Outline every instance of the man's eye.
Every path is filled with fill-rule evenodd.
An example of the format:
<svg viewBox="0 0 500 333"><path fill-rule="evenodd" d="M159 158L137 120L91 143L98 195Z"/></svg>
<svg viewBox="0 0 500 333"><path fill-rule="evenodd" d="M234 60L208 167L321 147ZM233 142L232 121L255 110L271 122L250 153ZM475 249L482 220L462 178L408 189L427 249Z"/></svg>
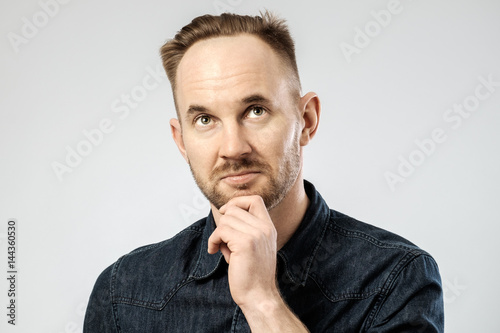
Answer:
<svg viewBox="0 0 500 333"><path fill-rule="evenodd" d="M249 114L248 112L248 117L253 118L255 118L263 116L266 112L263 107L252 107L250 110Z"/></svg>
<svg viewBox="0 0 500 333"><path fill-rule="evenodd" d="M197 124L205 126L210 124L212 120L211 119L209 116L201 116L197 118L196 121Z"/></svg>

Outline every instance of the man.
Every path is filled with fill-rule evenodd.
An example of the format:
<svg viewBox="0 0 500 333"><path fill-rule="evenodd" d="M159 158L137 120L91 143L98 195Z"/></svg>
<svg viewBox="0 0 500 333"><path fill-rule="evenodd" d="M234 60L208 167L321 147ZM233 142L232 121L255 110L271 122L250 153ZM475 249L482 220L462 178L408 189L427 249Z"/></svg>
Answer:
<svg viewBox="0 0 500 333"><path fill-rule="evenodd" d="M302 151L317 132L320 113L319 98L311 92L301 96L293 42L284 22L267 13L260 18L228 14L197 17L161 48L162 59L173 90L178 119L171 119L172 134L180 152L187 162L198 185L210 202L211 213L170 239L160 243L140 248L122 257L99 276L90 299L85 319L84 332L308 332L443 332L442 289L437 265L431 256L403 238L353 219L329 208L314 187L302 178Z"/></svg>

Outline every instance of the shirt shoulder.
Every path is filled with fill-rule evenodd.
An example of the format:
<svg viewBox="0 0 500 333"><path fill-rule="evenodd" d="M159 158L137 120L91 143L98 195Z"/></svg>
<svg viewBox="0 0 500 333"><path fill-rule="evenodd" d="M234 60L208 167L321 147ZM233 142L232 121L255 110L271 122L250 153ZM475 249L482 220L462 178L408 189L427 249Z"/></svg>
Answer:
<svg viewBox="0 0 500 333"><path fill-rule="evenodd" d="M434 279L437 272L437 267L433 258L426 252L408 240L396 234L375 226L357 220L344 214L331 210L329 218L327 230L316 252L313 265L316 269L311 270L310 275L326 296L333 302L351 299L365 299L375 295L382 295L387 293L395 281L400 275L412 262L429 261L433 263L436 269L431 271L420 271L418 276L414 276L415 279Z"/></svg>
<svg viewBox="0 0 500 333"><path fill-rule="evenodd" d="M190 280L190 274L195 269L202 240L203 231L206 223L206 219L202 219L181 231L173 237L161 242L140 247L123 256L110 266L106 275L110 278L109 284L111 292L111 302L136 305L154 309L161 309L177 290Z"/></svg>
<svg viewBox="0 0 500 333"><path fill-rule="evenodd" d="M363 240L367 243L359 243L369 247L376 246L374 247L399 249L402 251L413 251L424 254L424 251L416 245L407 239L389 231L361 221L347 215L331 209L330 216L330 229L335 233L347 239L356 239Z"/></svg>

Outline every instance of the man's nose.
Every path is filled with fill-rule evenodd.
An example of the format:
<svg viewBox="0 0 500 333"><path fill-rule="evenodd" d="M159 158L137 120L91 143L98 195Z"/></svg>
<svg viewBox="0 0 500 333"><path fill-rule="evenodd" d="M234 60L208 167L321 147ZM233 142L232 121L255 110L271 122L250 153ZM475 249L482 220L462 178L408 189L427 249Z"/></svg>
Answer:
<svg viewBox="0 0 500 333"><path fill-rule="evenodd" d="M248 134L246 130L242 128L241 124L232 124L224 126L222 133L221 142L219 153L219 156L226 159L239 159L251 153L252 149L248 139Z"/></svg>

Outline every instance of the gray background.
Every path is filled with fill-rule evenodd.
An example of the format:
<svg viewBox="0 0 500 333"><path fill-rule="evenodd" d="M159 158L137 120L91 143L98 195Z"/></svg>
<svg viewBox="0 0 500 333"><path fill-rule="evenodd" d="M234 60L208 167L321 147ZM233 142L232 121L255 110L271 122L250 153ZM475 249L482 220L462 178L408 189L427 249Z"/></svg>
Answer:
<svg viewBox="0 0 500 333"><path fill-rule="evenodd" d="M167 78L150 75L160 66L158 48L196 15L230 10L238 13L253 14L266 7L287 19L297 44L298 63L304 91L318 92L323 108L319 133L305 151L305 177L314 183L333 209L403 235L432 254L440 266L445 292L447 332L500 332L499 250L496 242L499 231L499 124L500 87L495 87L462 122L445 120L454 104L473 103L480 77L500 82L499 58L500 2L495 0L399 1L398 11L384 27L378 24L372 11L386 10L391 1L252 1L248 0L186 1L72 1L62 4L54 0L0 1L0 214L1 268L6 267L5 226L9 218L18 219L19 235L18 325L14 328L6 324L7 285L4 277L0 282L1 332L80 332L87 300L98 274L121 255L137 247L166 239L208 212L208 205L201 197L184 162L171 139L168 120L175 115ZM385 177L386 172L397 174L401 159L411 159L419 165L391 188ZM428 156L420 152L415 140L426 141L438 127L446 137ZM355 46L357 29L370 31L369 43L347 58L341 49L342 44ZM53 163L65 164L69 148L87 154L57 177ZM108 132L90 144L83 131L91 132L107 121ZM122 98L131 94L134 107L127 107Z"/></svg>

